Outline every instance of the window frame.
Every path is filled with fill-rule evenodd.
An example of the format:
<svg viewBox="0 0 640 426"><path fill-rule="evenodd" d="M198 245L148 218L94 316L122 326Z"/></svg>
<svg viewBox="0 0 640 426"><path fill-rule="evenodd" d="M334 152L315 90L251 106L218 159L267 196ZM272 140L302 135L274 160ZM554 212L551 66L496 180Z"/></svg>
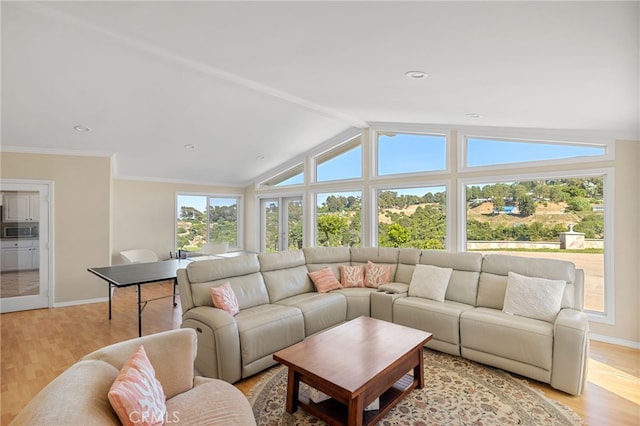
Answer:
<svg viewBox="0 0 640 426"><path fill-rule="evenodd" d="M210 221L208 209L210 205L210 199L221 198L237 200L236 205L236 246L229 246L229 249L233 251L241 251L244 247L244 195L235 193L233 194L222 194L218 193L212 194L208 193L176 191L174 195L174 211L176 216L174 216L174 246L177 251L178 243L178 236L177 232L178 228L178 219L177 214L179 206L178 197L183 196L202 197L206 197L205 213L203 212L206 218L206 243L210 242Z"/></svg>
<svg viewBox="0 0 640 426"><path fill-rule="evenodd" d="M307 242L312 243L315 248L318 234L317 229L318 214L317 210L318 206L318 194L330 193L331 194L360 192L361 204L360 218L361 222L360 231L360 247L368 247L364 230L366 229L365 220L366 222L365 207L365 193L364 188L358 188L350 187L346 188L342 187L332 188L317 188L310 192L309 202L311 206L310 210L312 214L306 216L312 217L312 221L309 226L310 230L308 237Z"/></svg>
<svg viewBox="0 0 640 426"><path fill-rule="evenodd" d="M345 182L362 181L366 173L364 165L365 151L365 147L363 135L360 133L357 134L347 138L341 143L313 155L311 159L312 168L313 169L311 182L324 185L327 184ZM360 176L342 179L318 180L318 167L323 164L359 147L361 148L360 163Z"/></svg>
<svg viewBox="0 0 640 426"><path fill-rule="evenodd" d="M452 203L450 197L451 180L445 179L443 180L431 180L427 183L423 181L419 182L415 182L381 183L370 187L370 200L369 219L371 236L370 241L371 245L377 247L379 242L378 211L378 199L380 191L400 189L443 187L445 188L446 198L445 208L446 220L445 247L444 251L451 251L451 240L452 226L456 223L452 214ZM402 186L402 188L397 187Z"/></svg>
<svg viewBox="0 0 640 426"><path fill-rule="evenodd" d="M472 177L462 177L458 179L458 221L457 225L458 233L458 239L457 244L460 251L466 251L467 243L466 233L467 213L466 190L467 186L517 181L581 178L597 176L602 176L604 188L604 233L605 237L603 241L604 248L603 259L604 271L603 275L604 305L604 312L585 310L590 321L613 325L615 320L614 267L613 253L615 248L614 239L614 226L613 221L614 211L614 183L615 179L613 166L604 168L593 168L563 171L553 170L520 174L497 174Z"/></svg>
<svg viewBox="0 0 640 426"><path fill-rule="evenodd" d="M304 162L300 162L295 165L277 174L276 174L269 178L262 181L258 184L258 189L275 189L296 187L300 187L305 185L307 178L305 171ZM279 185L283 182L301 173L303 178L301 183L297 183L285 185Z"/></svg>
<svg viewBox="0 0 640 426"><path fill-rule="evenodd" d="M459 153L457 160L457 169L460 174L471 172L494 171L497 167L503 170L507 170L548 166L556 166L592 163L599 161L613 161L615 156L613 140L602 138L592 138L578 137L567 135L566 140L560 140L557 136L552 138L547 134L529 131L489 131L485 130L467 131L461 130L458 134L458 141ZM548 145L581 146L604 148L605 154L597 156L586 156L521 162L505 163L477 166L468 166L468 139L482 139L506 142L535 143Z"/></svg>
<svg viewBox="0 0 640 426"><path fill-rule="evenodd" d="M442 131L442 129L432 127L418 126L413 126L407 127L388 127L384 126L371 129L370 136L370 145L372 149L370 168L371 172L370 174L372 179L386 180L406 177L427 176L426 177L451 173L450 165L451 151L451 143L449 131ZM432 170L427 170L411 172L398 173L379 175L379 146L378 135L383 133L388 133L427 136L433 136L444 137L444 169Z"/></svg>

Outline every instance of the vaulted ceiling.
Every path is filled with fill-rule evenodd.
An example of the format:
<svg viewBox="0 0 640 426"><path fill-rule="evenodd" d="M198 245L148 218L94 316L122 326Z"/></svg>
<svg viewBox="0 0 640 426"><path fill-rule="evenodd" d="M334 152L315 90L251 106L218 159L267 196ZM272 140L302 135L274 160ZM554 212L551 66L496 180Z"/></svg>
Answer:
<svg viewBox="0 0 640 426"><path fill-rule="evenodd" d="M640 13L639 2L460 2L294 1L278 2L136 1L2 2L2 150L9 151L115 156L116 177L191 182L241 186L351 127L366 127L372 122L427 123L461 126L488 126L569 130L581 134L640 140ZM427 73L426 78L410 79L404 74L415 69ZM90 131L75 131L74 126L86 126Z"/></svg>

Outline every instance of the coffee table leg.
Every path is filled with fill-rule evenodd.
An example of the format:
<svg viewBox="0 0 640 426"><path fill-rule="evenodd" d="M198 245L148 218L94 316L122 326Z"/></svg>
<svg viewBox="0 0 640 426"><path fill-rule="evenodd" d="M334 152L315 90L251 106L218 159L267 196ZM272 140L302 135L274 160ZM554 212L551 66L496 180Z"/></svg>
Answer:
<svg viewBox="0 0 640 426"><path fill-rule="evenodd" d="M424 386L424 365L423 350L421 347L418 351L418 364L414 369L414 378L418 378L417 387L418 389L422 389Z"/></svg>
<svg viewBox="0 0 640 426"><path fill-rule="evenodd" d="M299 380L299 376L293 369L289 367L288 370L287 400L286 401L286 412L293 414L297 410L298 406Z"/></svg>
<svg viewBox="0 0 640 426"><path fill-rule="evenodd" d="M363 424L363 419L364 407L363 396L362 394L353 399L349 401L348 410L348 426L359 426Z"/></svg>

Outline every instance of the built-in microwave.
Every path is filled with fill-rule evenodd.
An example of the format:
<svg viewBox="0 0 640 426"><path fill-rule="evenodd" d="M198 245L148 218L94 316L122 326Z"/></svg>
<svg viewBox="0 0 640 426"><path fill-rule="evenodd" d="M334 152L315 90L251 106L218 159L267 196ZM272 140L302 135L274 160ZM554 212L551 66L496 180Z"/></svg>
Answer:
<svg viewBox="0 0 640 426"><path fill-rule="evenodd" d="M21 238L37 237L37 227L31 227L9 226L5 226L4 229L3 236L6 238L18 238L23 237Z"/></svg>

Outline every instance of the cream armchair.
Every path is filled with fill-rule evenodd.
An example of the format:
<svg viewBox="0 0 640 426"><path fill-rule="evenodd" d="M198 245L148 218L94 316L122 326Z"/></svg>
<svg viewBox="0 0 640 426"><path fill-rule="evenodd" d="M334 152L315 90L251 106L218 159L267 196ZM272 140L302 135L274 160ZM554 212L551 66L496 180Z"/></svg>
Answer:
<svg viewBox="0 0 640 426"><path fill-rule="evenodd" d="M56 425L60 424L95 425L120 425L119 419L111 407L107 395L122 366L140 345L144 346L146 353L156 372L156 378L160 381L167 399L167 422L186 425L211 424L256 425L249 402L237 388L221 380L195 376L193 367L196 354L196 333L190 329L180 329L150 335L114 344L98 350L86 356L65 371L35 396L13 421L11 425Z"/></svg>

